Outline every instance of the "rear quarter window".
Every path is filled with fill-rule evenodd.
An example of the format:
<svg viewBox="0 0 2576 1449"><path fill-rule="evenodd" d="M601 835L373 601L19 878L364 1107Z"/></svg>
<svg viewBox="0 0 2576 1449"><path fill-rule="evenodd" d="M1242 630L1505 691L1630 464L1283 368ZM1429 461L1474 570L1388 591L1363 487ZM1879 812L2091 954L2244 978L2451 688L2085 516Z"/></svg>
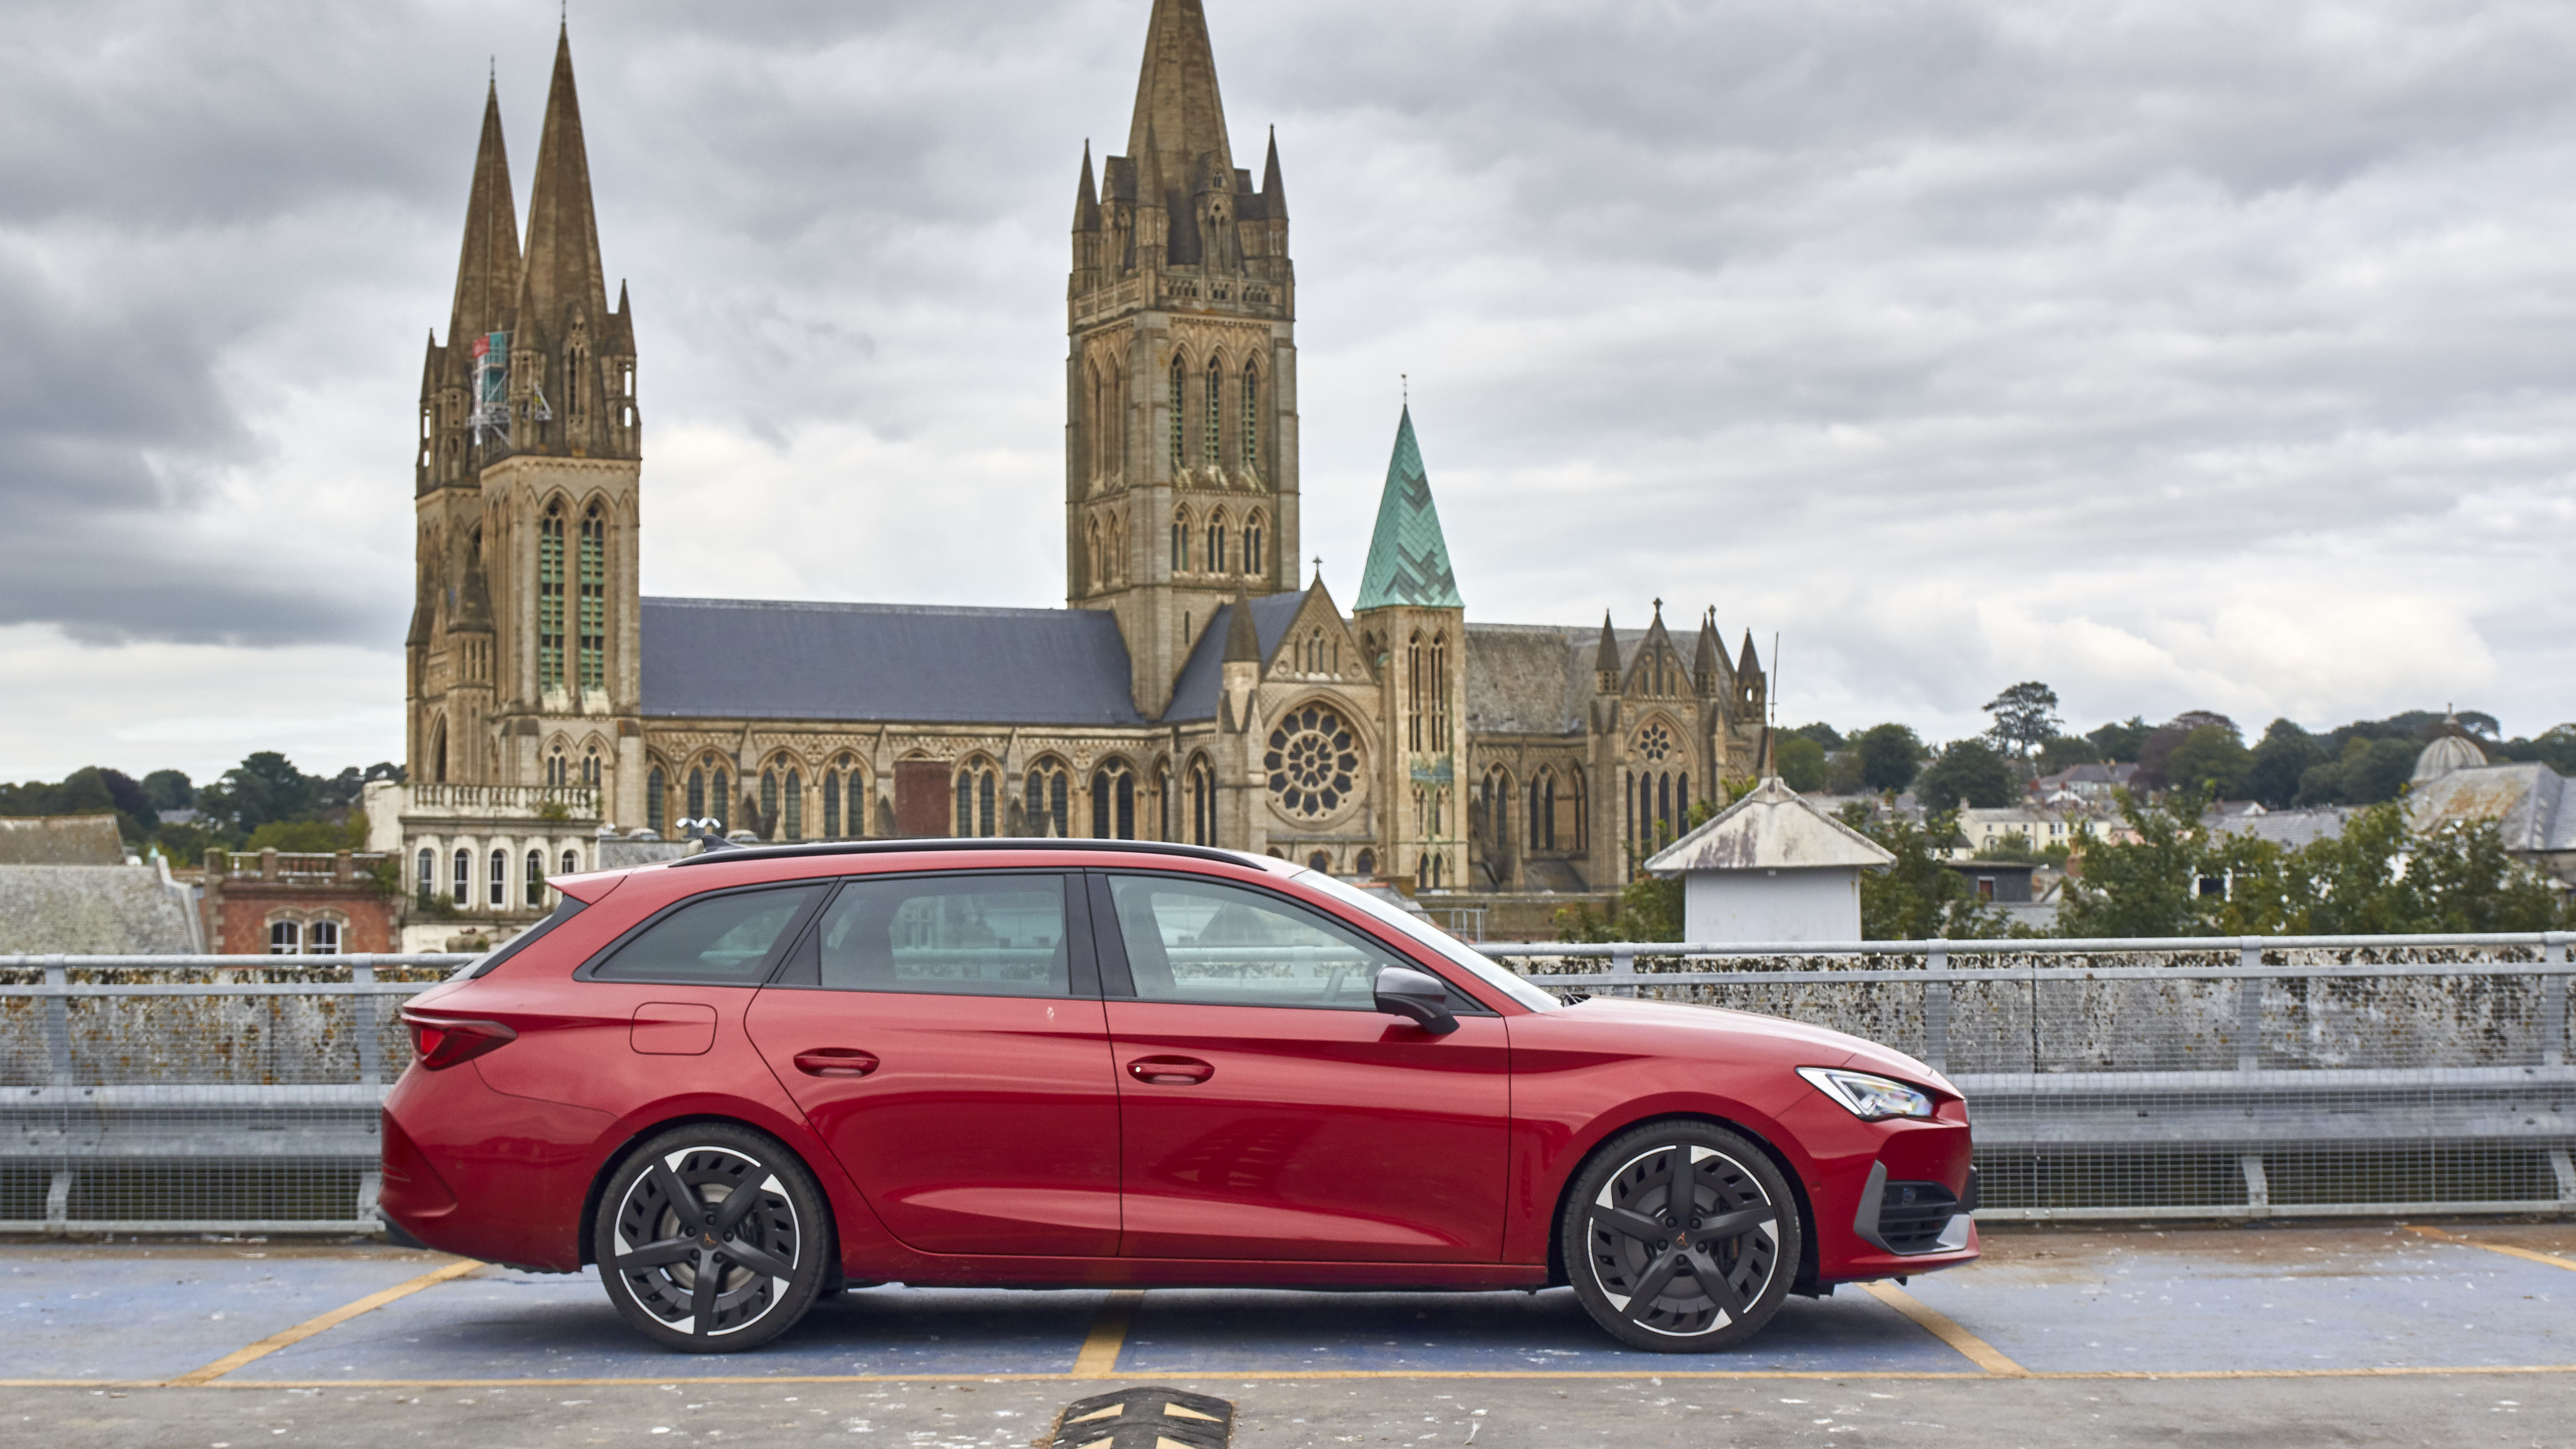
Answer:
<svg viewBox="0 0 2576 1449"><path fill-rule="evenodd" d="M821 883L727 892L692 899L664 912L617 945L583 975L592 980L750 986L762 983L791 928L801 921L827 888Z"/></svg>

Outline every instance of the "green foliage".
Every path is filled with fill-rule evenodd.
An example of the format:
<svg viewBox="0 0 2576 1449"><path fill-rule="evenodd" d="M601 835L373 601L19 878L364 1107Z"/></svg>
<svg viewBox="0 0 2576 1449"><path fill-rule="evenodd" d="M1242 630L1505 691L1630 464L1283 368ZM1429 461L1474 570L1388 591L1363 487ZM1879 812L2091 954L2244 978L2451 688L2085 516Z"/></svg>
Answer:
<svg viewBox="0 0 2576 1449"><path fill-rule="evenodd" d="M1989 844L1976 850L1970 858L1974 860L2062 867L2071 855L2070 847L2062 843L2054 843L2042 848L2034 849L2028 834L2013 832L1994 837Z"/></svg>
<svg viewBox="0 0 2576 1449"><path fill-rule="evenodd" d="M2221 729L2229 739L2241 742L2241 732L2231 719L2213 712L2193 710L2185 712L2150 732L2139 748L2136 758L2138 784L2146 789L2159 791L2182 786L2186 783L2168 778L2167 767L2174 752L2198 730L2211 727Z"/></svg>
<svg viewBox="0 0 2576 1449"><path fill-rule="evenodd" d="M2072 937L2157 937L2217 933L2216 923L2203 918L2195 893L2201 864L2209 852L2209 835L2200 822L2201 800L2186 795L2181 810L2168 809L2123 791L2119 797L2123 816L2136 840L2092 845L2084 852L2082 874L2066 880L2057 924L2060 935Z"/></svg>
<svg viewBox="0 0 2576 1449"><path fill-rule="evenodd" d="M2096 750L2100 759L2109 762L2137 762L2145 741L2153 729L2142 716L2132 716L2127 722L2103 724L2083 736Z"/></svg>
<svg viewBox="0 0 2576 1449"><path fill-rule="evenodd" d="M1786 732L1796 737L1812 741L1828 752L1842 749L1846 743L1845 738L1828 723L1814 722Z"/></svg>
<svg viewBox="0 0 2576 1449"><path fill-rule="evenodd" d="M2063 722L2056 711L2060 700L2052 688L2039 681L2025 681L2004 690L1982 707L1994 718L1989 733L1996 744L2027 759L2031 752L2056 737Z"/></svg>
<svg viewBox="0 0 2576 1449"><path fill-rule="evenodd" d="M2253 758L2231 726L2208 724L2192 728L2164 759L2163 772L2169 786L2195 791L2211 799L2239 799Z"/></svg>
<svg viewBox="0 0 2576 1449"><path fill-rule="evenodd" d="M2396 800L2408 782L2422 746L2403 736L2353 734L2344 740L2338 757L2304 770L2295 801L2299 805L2370 805Z"/></svg>
<svg viewBox="0 0 2576 1449"><path fill-rule="evenodd" d="M0 815L17 816L114 815L122 838L137 845L149 838L159 818L141 786L120 771L94 766L75 771L59 783L31 781L15 785L0 784Z"/></svg>
<svg viewBox="0 0 2576 1449"><path fill-rule="evenodd" d="M1986 742L1974 738L1956 741L1944 747L1915 783L1917 797L1927 806L1954 806L1963 799L1972 807L1984 809L2000 808L2011 804L2018 790L2006 759Z"/></svg>
<svg viewBox="0 0 2576 1449"><path fill-rule="evenodd" d="M364 847L364 817L353 817L347 823L338 823L314 819L266 822L250 833L242 849L250 851L273 849L289 853L330 853L342 850L358 850Z"/></svg>
<svg viewBox="0 0 2576 1449"><path fill-rule="evenodd" d="M1780 776L1790 789L1805 793L1824 790L1828 779L1827 747L1811 738L1793 734L1781 737L1775 742L1775 755Z"/></svg>
<svg viewBox="0 0 2576 1449"><path fill-rule="evenodd" d="M2057 735L2040 745L2035 767L2042 774L2055 774L2077 765L2101 762L2102 752L2089 740L2078 736Z"/></svg>
<svg viewBox="0 0 2576 1449"><path fill-rule="evenodd" d="M2275 718L2250 753L2250 760L2241 782L2244 795L2274 810L2295 804L2304 772L2326 759L2322 746L2304 728L2285 718Z"/></svg>
<svg viewBox="0 0 2576 1449"><path fill-rule="evenodd" d="M2492 761L2537 761L2546 763L2562 774L2576 775L2576 724L2561 723L2533 738L2519 738L2483 746Z"/></svg>
<svg viewBox="0 0 2576 1449"><path fill-rule="evenodd" d="M1827 792L1839 795L1857 794L1865 788L1861 755L1858 747L1854 746L1835 751L1828 756L1825 787Z"/></svg>
<svg viewBox="0 0 2576 1449"><path fill-rule="evenodd" d="M281 753L266 750L247 756L240 765L228 770L218 782L199 791L199 808L209 819L234 832L250 836L270 822L309 818L317 809L321 780L304 775Z"/></svg>
<svg viewBox="0 0 2576 1449"><path fill-rule="evenodd" d="M2006 935L2004 915L1977 899L1972 885L1944 863L1944 851L1957 839L1955 812L1931 812L1921 824L1896 816L1873 820L1864 805L1846 806L1840 818L1896 855L1895 863L1883 870L1863 870L1860 879L1862 932L1864 939L1979 939Z"/></svg>
<svg viewBox="0 0 2576 1449"><path fill-rule="evenodd" d="M1925 752L1922 742L1911 728L1901 724L1887 723L1871 727L1857 736L1853 747L1859 758L1861 784L1869 790L1885 792L1902 791L1913 782L1921 766Z"/></svg>
<svg viewBox="0 0 2576 1449"><path fill-rule="evenodd" d="M196 792L189 776L178 770L164 769L149 772L141 782L142 792L156 811L192 808Z"/></svg>

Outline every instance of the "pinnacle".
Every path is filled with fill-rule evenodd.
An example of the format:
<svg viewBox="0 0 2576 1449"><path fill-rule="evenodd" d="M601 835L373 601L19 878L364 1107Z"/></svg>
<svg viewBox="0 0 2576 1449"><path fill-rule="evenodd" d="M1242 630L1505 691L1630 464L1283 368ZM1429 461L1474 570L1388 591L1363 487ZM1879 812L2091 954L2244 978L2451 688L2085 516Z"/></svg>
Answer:
<svg viewBox="0 0 2576 1449"><path fill-rule="evenodd" d="M1142 64L1127 153L1141 162L1158 147L1165 152L1156 159L1167 184L1197 175L1196 158L1211 152L1229 173L1233 164L1202 0L1155 0Z"/></svg>
<svg viewBox="0 0 2576 1449"><path fill-rule="evenodd" d="M550 328L559 325L567 308L579 307L595 318L606 311L604 272L599 259L597 228L567 29L560 32L531 194L520 322Z"/></svg>

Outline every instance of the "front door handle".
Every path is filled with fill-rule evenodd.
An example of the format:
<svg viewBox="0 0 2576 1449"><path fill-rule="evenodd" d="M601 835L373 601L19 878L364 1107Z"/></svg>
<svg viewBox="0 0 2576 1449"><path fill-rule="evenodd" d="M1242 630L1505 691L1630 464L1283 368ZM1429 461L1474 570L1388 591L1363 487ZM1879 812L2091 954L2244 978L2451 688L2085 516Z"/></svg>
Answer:
<svg viewBox="0 0 2576 1449"><path fill-rule="evenodd" d="M820 1048L797 1053L793 1059L795 1066L803 1073L818 1077L862 1077L874 1071L881 1064L874 1054L861 1050L845 1048Z"/></svg>
<svg viewBox="0 0 2576 1449"><path fill-rule="evenodd" d="M1132 1060L1128 1065L1128 1072L1141 1082L1153 1085L1198 1085L1212 1078L1214 1068L1210 1063L1192 1058L1177 1056L1150 1056Z"/></svg>

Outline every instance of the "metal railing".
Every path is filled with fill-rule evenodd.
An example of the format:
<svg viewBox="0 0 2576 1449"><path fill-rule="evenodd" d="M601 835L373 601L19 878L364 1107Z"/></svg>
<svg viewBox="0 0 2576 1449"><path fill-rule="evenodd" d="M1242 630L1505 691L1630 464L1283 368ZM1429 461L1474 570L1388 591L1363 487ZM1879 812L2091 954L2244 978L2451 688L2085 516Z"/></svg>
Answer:
<svg viewBox="0 0 2576 1449"><path fill-rule="evenodd" d="M1806 943L1490 943L1475 948L1558 992L1659 997L1766 1012L1837 1028L1910 1053L1951 1078L1970 1102L1987 1220L2301 1217L2476 1212L2576 1213L2576 1068L2569 1065L2567 932L2475 935Z"/></svg>

